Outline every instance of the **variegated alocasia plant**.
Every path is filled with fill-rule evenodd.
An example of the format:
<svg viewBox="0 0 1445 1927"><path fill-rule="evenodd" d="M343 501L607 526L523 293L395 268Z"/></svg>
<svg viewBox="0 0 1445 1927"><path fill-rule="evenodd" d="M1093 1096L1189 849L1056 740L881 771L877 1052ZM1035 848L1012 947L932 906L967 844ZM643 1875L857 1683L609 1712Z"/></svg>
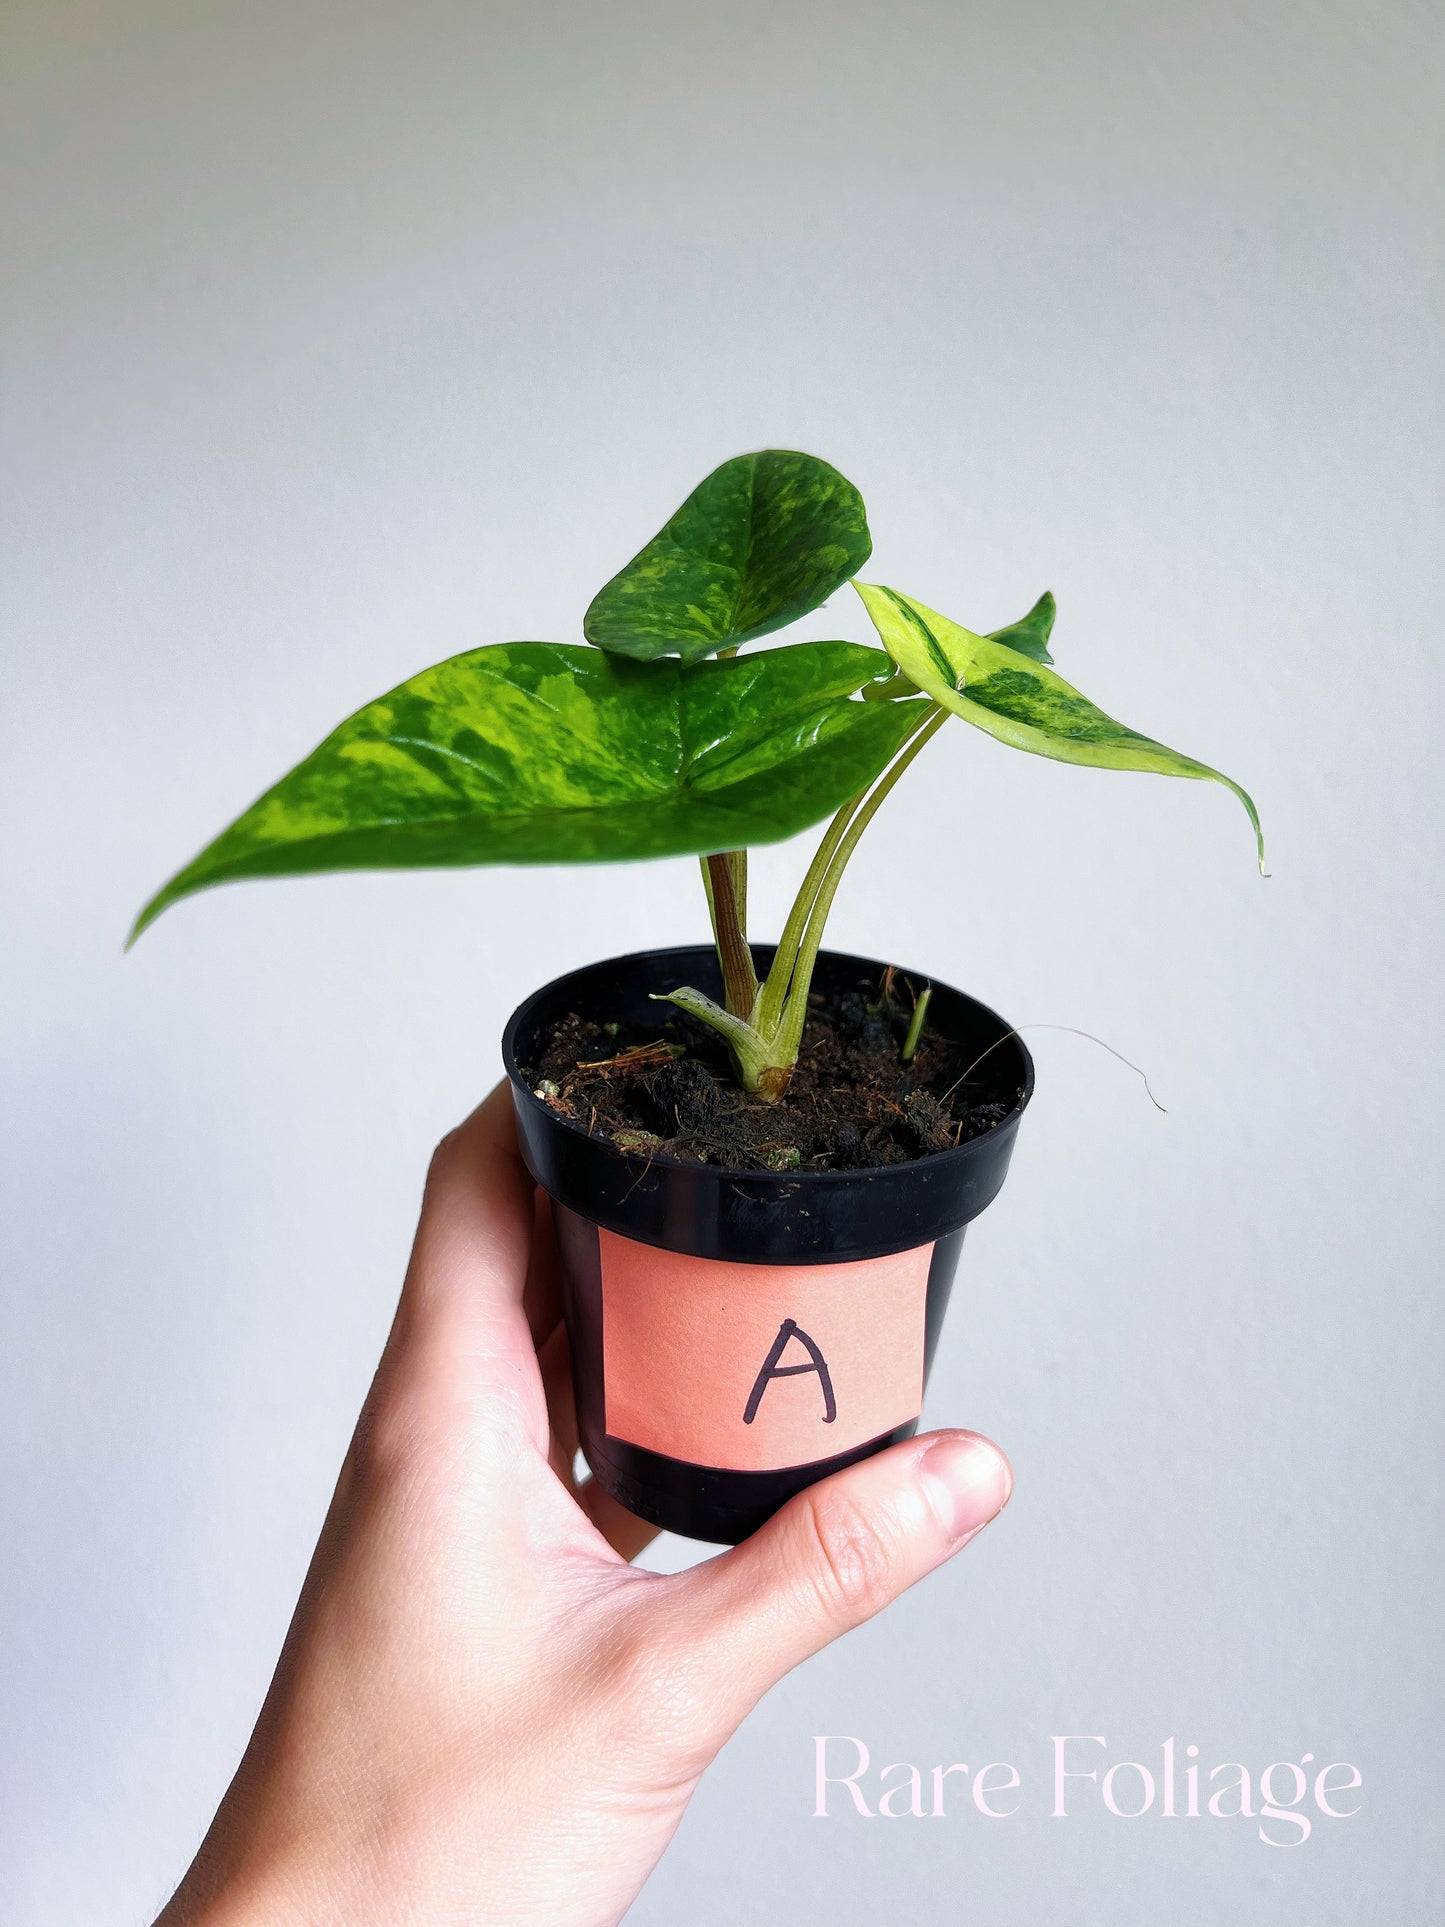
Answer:
<svg viewBox="0 0 1445 1927"><path fill-rule="evenodd" d="M768 450L722 463L589 606L582 645L529 641L484 645L428 669L357 711L161 889L139 914L130 941L176 900L225 881L351 869L602 861L698 854L724 983L723 1005L692 988L670 997L725 1038L743 1087L770 1102L782 1096L799 1052L815 960L844 867L880 804L924 746L954 714L1012 746L1066 762L1215 781L1235 792L1249 814L1263 866L1259 818L1247 793L1222 773L1113 721L1049 666L1054 599L1046 593L1017 624L981 636L892 589L854 583L884 647L821 639L739 655L739 647L809 614L860 570L872 547L860 494L830 465L802 453ZM794 902L765 980L758 982L746 933L747 847L784 839L832 816Z"/></svg>

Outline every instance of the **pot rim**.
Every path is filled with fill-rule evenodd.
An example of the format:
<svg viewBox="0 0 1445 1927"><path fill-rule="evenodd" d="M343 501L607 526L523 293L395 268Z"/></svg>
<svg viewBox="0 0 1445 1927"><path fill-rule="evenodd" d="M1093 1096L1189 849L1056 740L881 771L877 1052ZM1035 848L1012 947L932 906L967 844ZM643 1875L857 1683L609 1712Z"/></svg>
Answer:
<svg viewBox="0 0 1445 1927"><path fill-rule="evenodd" d="M559 1128L628 1165L712 1174L738 1181L785 1181L795 1184L857 1183L858 1179L918 1167L936 1167L950 1160L960 1165L1023 1114L1035 1091L1033 1057L1016 1029L981 1000L937 977L849 952L821 949L818 958L879 972L891 967L904 977L914 977L965 1000L996 1021L1003 1033L999 1043L1010 1037L1022 1055L1024 1076L1020 1095L1008 1112L985 1132L954 1147L905 1160L903 1164L818 1171L726 1166L659 1153L630 1152L552 1109L536 1093L519 1067L515 1046L523 1016L537 1000L575 976L603 965L647 964L682 955L715 954L708 944L684 944L631 952L574 966L531 992L513 1011L502 1031L503 1067L514 1091L553 1128ZM754 954L772 951L774 945L753 943Z"/></svg>

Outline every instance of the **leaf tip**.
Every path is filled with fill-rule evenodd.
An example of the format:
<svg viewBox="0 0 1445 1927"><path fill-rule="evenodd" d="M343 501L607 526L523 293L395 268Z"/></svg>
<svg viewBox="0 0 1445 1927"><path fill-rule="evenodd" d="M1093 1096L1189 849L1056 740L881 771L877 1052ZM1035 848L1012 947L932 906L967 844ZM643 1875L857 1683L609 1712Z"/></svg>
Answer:
<svg viewBox="0 0 1445 1927"><path fill-rule="evenodd" d="M123 943L122 955L128 954L134 947L139 938L161 912L153 898L136 916Z"/></svg>
<svg viewBox="0 0 1445 1927"><path fill-rule="evenodd" d="M148 928L181 896L187 893L174 887L179 879L172 879L147 901L136 916L122 946L122 955L128 954Z"/></svg>
<svg viewBox="0 0 1445 1927"><path fill-rule="evenodd" d="M1239 799L1246 811L1255 836L1258 871L1261 877L1269 877L1271 873L1266 869L1265 840L1260 816L1252 797L1238 784L1226 777L1223 781Z"/></svg>

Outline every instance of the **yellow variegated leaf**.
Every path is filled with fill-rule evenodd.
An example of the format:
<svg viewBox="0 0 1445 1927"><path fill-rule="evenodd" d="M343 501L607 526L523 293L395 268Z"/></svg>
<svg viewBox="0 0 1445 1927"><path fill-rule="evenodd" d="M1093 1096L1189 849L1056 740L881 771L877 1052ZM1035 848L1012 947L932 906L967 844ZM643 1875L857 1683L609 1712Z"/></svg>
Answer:
<svg viewBox="0 0 1445 1927"><path fill-rule="evenodd" d="M1050 668L997 639L977 634L891 588L854 583L890 656L906 676L932 700L1010 746L1061 761L1099 768L1142 771L1220 783L1240 798L1254 828L1261 870L1265 856L1258 813L1250 796L1228 776L1115 721Z"/></svg>
<svg viewBox="0 0 1445 1927"><path fill-rule="evenodd" d="M352 715L161 889L139 914L131 940L176 900L215 885L242 879L364 869L613 861L717 851L782 840L830 814L877 776L916 725L922 702L863 703L858 692L893 673L883 651L840 641L821 641L724 660L631 662L582 646L525 641L481 647L426 670Z"/></svg>

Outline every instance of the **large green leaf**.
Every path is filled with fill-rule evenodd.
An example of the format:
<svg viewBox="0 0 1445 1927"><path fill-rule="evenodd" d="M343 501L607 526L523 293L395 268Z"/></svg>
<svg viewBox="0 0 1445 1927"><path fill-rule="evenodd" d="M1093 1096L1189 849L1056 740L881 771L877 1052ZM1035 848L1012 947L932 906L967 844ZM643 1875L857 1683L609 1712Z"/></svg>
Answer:
<svg viewBox="0 0 1445 1927"><path fill-rule="evenodd" d="M355 869L603 861L718 851L785 839L827 815L871 781L896 750L919 713L919 702L863 704L855 693L894 672L882 650L844 642L822 641L695 665L622 662L586 646L523 642L478 648L425 671L354 714L170 881L141 911L130 940L180 897L229 880Z"/></svg>
<svg viewBox="0 0 1445 1927"><path fill-rule="evenodd" d="M1249 795L1229 777L1113 720L1054 672L995 639L977 635L906 596L885 587L855 584L890 655L911 681L936 702L1013 747L1066 762L1110 769L1137 770L1217 782L1231 790L1245 806L1255 833L1261 870L1265 853L1258 814Z"/></svg>
<svg viewBox="0 0 1445 1927"><path fill-rule="evenodd" d="M814 609L862 567L872 550L862 496L837 470L815 457L790 451L766 450L727 460L700 484L646 547L596 595L586 614L583 631L589 641L612 653L646 660L675 652L687 662L774 631Z"/></svg>

